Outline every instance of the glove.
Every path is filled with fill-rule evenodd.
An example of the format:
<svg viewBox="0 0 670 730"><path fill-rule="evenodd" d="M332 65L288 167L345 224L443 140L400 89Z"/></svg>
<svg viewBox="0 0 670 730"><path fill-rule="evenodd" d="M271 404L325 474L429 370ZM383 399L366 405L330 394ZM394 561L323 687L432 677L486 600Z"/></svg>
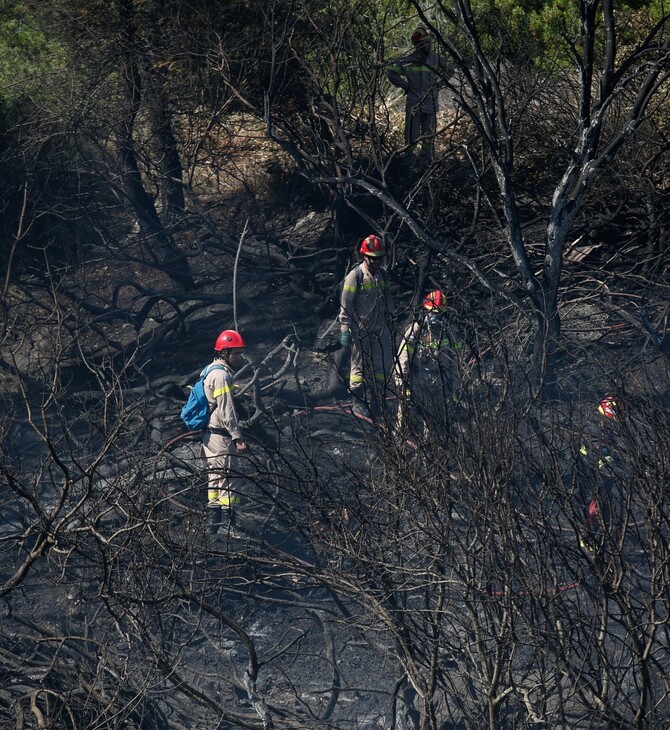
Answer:
<svg viewBox="0 0 670 730"><path fill-rule="evenodd" d="M340 344L342 348L348 348L350 345L350 340L351 334L349 330L345 330L341 332L340 340Z"/></svg>

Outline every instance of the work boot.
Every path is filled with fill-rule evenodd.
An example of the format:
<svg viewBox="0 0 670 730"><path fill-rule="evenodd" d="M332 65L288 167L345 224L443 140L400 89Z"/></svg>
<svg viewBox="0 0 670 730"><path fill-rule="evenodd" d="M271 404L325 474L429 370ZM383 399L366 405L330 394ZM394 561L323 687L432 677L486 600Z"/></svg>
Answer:
<svg viewBox="0 0 670 730"><path fill-rule="evenodd" d="M222 523L222 509L218 506L207 506L207 523L208 521L207 529L209 535L216 535Z"/></svg>

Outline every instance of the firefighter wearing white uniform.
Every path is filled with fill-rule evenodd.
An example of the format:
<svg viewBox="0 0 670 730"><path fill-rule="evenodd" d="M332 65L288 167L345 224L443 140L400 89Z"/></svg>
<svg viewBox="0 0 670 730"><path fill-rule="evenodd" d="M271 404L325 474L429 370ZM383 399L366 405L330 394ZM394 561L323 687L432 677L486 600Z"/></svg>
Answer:
<svg viewBox="0 0 670 730"><path fill-rule="evenodd" d="M358 402L365 401L369 395L375 408L380 408L383 401L385 389L392 372L393 352L391 321L393 306L388 274L382 264L386 251L380 238L372 234L363 240L359 251L365 260L349 272L344 281L340 305L339 321L341 326L341 347L351 347L351 355L349 385Z"/></svg>
<svg viewBox="0 0 670 730"><path fill-rule="evenodd" d="M234 506L239 503L240 485L239 453L247 448L242 436L233 399L233 373L240 363L240 350L245 344L240 334L233 330L224 330L218 337L214 346L215 356L204 382L204 388L211 412L209 423L203 433L202 455L206 462L208 471L208 532L215 535L220 527L233 528L235 519Z"/></svg>
<svg viewBox="0 0 670 730"><path fill-rule="evenodd" d="M420 26L412 33L411 40L415 50L409 55L388 66L387 77L392 84L404 90L406 94L405 142L409 146L408 153L413 154L417 144L420 143L419 159L424 162L432 161L433 147L436 128L436 114L438 110L438 97L443 78L446 78L447 70L442 58L433 52L430 31L424 26Z"/></svg>

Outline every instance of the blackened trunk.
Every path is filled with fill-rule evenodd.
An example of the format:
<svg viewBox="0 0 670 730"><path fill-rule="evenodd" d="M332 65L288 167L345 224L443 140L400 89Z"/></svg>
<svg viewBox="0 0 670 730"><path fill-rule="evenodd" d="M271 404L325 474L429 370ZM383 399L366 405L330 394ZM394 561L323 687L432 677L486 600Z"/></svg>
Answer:
<svg viewBox="0 0 670 730"><path fill-rule="evenodd" d="M183 187L183 170L173 129L169 100L165 92L168 70L165 57L163 36L161 30L161 20L164 0L150 0L148 7L148 28L149 44L148 67L146 71L146 86L145 95L149 111L153 137L156 145L157 163L160 175L160 191L163 215L171 221L184 211L185 203Z"/></svg>
<svg viewBox="0 0 670 730"><path fill-rule="evenodd" d="M149 250L155 262L177 283L187 291L193 288L192 276L188 262L162 224L155 207L154 200L145 189L138 166L133 135L135 122L141 102L142 88L137 59L138 50L135 38L132 0L119 0L119 11L121 23L122 53L122 67L121 71L124 87L124 96L117 128L117 157L122 190L132 207L144 238L149 244Z"/></svg>

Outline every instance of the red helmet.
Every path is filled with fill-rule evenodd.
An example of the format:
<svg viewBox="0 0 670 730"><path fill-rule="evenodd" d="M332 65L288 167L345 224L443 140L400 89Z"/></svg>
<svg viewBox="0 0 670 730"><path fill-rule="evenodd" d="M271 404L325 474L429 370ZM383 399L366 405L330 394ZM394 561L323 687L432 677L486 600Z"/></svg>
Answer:
<svg viewBox="0 0 670 730"><path fill-rule="evenodd" d="M411 41L415 47L430 37L430 33L429 29L425 26L422 25L417 27L414 31L411 36Z"/></svg>
<svg viewBox="0 0 670 730"><path fill-rule="evenodd" d="M444 312L447 308L447 301L445 296L441 290L435 290L426 296L423 301L423 308L428 311L435 312Z"/></svg>
<svg viewBox="0 0 670 730"><path fill-rule="evenodd" d="M379 237L375 235L370 235L364 239L360 247L360 253L366 256L375 257L380 257L385 255L386 251L383 243Z"/></svg>
<svg viewBox="0 0 670 730"><path fill-rule="evenodd" d="M219 352L226 349L244 348L245 344L240 334L234 330L224 330L218 336L214 347L215 351Z"/></svg>
<svg viewBox="0 0 670 730"><path fill-rule="evenodd" d="M619 419L621 408L613 396L607 395L599 402L598 409L599 413L609 419Z"/></svg>
<svg viewBox="0 0 670 730"><path fill-rule="evenodd" d="M594 528L598 526L600 519L600 511L598 503L595 499L592 499L589 504L587 508L587 522L590 528Z"/></svg>

